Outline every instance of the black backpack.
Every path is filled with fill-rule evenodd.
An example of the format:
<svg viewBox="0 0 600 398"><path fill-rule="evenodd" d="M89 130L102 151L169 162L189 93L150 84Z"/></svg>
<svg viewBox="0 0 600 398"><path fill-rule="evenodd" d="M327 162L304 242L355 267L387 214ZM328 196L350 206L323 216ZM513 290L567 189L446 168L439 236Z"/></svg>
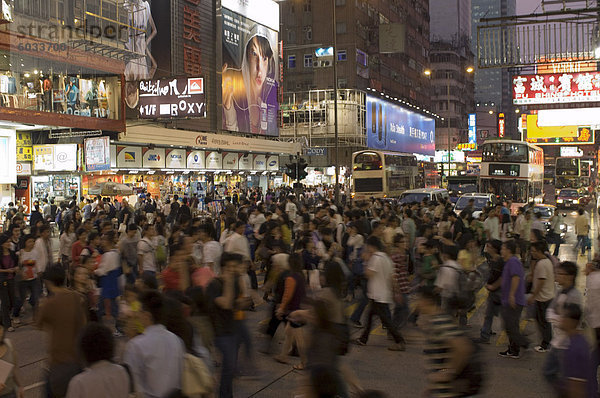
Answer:
<svg viewBox="0 0 600 398"><path fill-rule="evenodd" d="M458 281L457 290L454 295L450 300L450 304L452 308L469 310L474 305L476 293L479 288L481 288L483 279L481 273L476 269L471 271L467 271L446 265L439 266L453 269L454 271L458 273Z"/></svg>

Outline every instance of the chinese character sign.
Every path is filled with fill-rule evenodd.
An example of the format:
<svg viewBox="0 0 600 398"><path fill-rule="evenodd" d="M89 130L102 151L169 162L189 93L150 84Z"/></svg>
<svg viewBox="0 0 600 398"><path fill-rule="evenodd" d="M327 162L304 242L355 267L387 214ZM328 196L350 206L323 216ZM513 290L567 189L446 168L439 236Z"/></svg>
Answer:
<svg viewBox="0 0 600 398"><path fill-rule="evenodd" d="M278 36L277 32L240 14L223 7L222 40L222 129L230 131L234 131L271 136L278 136L278 73L279 69Z"/></svg>
<svg viewBox="0 0 600 398"><path fill-rule="evenodd" d="M513 81L513 103L519 105L561 103L588 102L600 101L600 72L586 72L584 73L570 73L514 76Z"/></svg>
<svg viewBox="0 0 600 398"><path fill-rule="evenodd" d="M476 125L476 114L473 113L468 115L468 143L471 144L476 144L477 142Z"/></svg>
<svg viewBox="0 0 600 398"><path fill-rule="evenodd" d="M433 119L408 110L402 107L371 96L367 96L367 144L369 148L419 154L432 157L435 153L435 123Z"/></svg>

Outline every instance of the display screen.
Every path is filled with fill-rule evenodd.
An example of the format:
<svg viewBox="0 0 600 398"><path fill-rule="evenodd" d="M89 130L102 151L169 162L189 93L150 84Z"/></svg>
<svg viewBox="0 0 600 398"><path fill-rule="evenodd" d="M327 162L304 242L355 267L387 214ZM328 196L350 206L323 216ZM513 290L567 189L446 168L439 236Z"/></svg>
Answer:
<svg viewBox="0 0 600 398"><path fill-rule="evenodd" d="M504 164L489 164L489 175L494 176L498 176L519 177L520 175L520 165Z"/></svg>

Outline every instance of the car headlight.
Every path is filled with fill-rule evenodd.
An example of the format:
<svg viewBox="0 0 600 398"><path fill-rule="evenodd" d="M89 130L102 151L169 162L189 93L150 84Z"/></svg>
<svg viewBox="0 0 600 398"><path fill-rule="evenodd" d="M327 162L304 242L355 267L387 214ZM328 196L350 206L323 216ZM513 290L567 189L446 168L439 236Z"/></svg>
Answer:
<svg viewBox="0 0 600 398"><path fill-rule="evenodd" d="M563 203L563 199L557 199L557 203Z"/></svg>
<svg viewBox="0 0 600 398"><path fill-rule="evenodd" d="M578 204L579 203L579 199L575 199L574 198L573 203L577 203Z"/></svg>

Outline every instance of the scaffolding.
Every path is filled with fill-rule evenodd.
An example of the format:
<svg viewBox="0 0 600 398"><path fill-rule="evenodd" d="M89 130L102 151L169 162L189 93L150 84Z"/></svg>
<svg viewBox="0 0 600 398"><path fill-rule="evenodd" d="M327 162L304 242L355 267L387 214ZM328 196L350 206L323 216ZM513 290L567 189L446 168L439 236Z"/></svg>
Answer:
<svg viewBox="0 0 600 398"><path fill-rule="evenodd" d="M595 60L595 51L600 43L598 24L600 9L595 1L588 0L584 1L549 0L542 2L542 13L482 19L477 29L478 59L478 68L505 68L527 66L539 63L577 61L590 61ZM562 7L553 10L549 9L557 5Z"/></svg>
<svg viewBox="0 0 600 398"><path fill-rule="evenodd" d="M296 92L284 93L283 100L280 104L280 115L282 124L280 130L280 137L306 137L308 146L335 147L334 116L334 103L333 90L312 90L307 92ZM366 93L361 91L350 89L338 89L338 142L340 147L366 147Z"/></svg>

